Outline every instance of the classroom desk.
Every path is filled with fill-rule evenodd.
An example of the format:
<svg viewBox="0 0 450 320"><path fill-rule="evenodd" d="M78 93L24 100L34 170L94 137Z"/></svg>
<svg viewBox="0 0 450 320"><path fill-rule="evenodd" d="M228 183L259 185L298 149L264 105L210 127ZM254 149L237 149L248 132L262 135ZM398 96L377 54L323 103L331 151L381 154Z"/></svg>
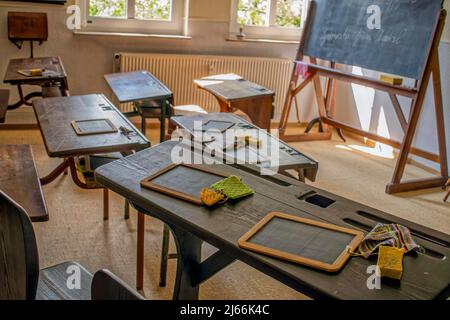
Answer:
<svg viewBox="0 0 450 320"><path fill-rule="evenodd" d="M9 62L3 82L8 83L14 86L17 86L19 95L19 101L13 104L8 106L8 110L12 110L18 108L22 105L32 106L30 100L34 97L42 96L42 92L32 92L24 96L22 86L27 85L39 86L43 87L48 86L58 86L63 96L67 95L68 85L66 73L60 57L43 57L41 58L11 59ZM17 72L20 70L26 70L29 69L44 69L48 71L40 76L33 76L27 77Z"/></svg>
<svg viewBox="0 0 450 320"><path fill-rule="evenodd" d="M160 219L169 226L174 236L178 253L178 262L173 299L198 299L199 285L236 260L240 260L273 278L313 298L356 299L425 299L446 298L450 293L450 236L407 221L305 184L299 181L278 174L271 177L258 176L228 165L211 165L210 168L228 175L238 175L255 191L254 195L245 198L234 204L228 203L214 209L209 209L141 187L140 181L164 168L171 163L172 148L181 142L168 141L96 169L96 178L99 183L128 199L139 211ZM367 267L376 264L376 258L368 260L358 257L351 258L343 269L337 274L330 274L241 249L237 243L239 238L270 211L277 211L358 229L367 232L379 222L391 222L400 223L410 228L417 243L428 249L426 254L409 254L404 257L404 273L400 285L382 281L381 290L368 290L367 285L368 278ZM335 200L333 204L327 208L321 208L303 200L314 193ZM201 247L203 242L207 242L219 250L202 262Z"/></svg>
<svg viewBox="0 0 450 320"><path fill-rule="evenodd" d="M318 169L318 162L301 153L280 140L242 118L231 113L209 113L209 114L186 116L180 116L172 117L171 121L177 126L188 131L192 136L194 133L194 122L205 124L209 121L226 121L236 124L229 129L247 130L245 129L258 130L258 137L263 140L263 143L270 143L270 139L275 139L279 147L279 160L277 172L288 176L292 176L286 170L293 170L297 172L300 180L304 182L305 178L309 179L311 181L315 181ZM260 164L256 164L252 167L256 166L256 171L260 171ZM250 168L253 166L247 166Z"/></svg>
<svg viewBox="0 0 450 320"><path fill-rule="evenodd" d="M73 182L82 189L92 189L78 178L75 157L87 155L139 150L150 146L149 142L116 107L101 94L91 94L91 95L60 97L41 99L35 99L32 104L48 156L52 158L63 158L63 162L52 172L45 177L40 179L42 186L50 183L69 168ZM72 120L80 120L101 119L104 118L108 119L118 128L123 126L132 132L127 136L120 132L81 136L77 135L71 124Z"/></svg>
<svg viewBox="0 0 450 320"><path fill-rule="evenodd" d="M218 102L220 107L220 112L232 112L236 109L239 109L248 115L255 125L270 132L270 122L274 115L274 107L273 105L275 93L268 89L244 79L230 80L221 80L222 75L218 75L219 80L215 80L213 76L205 77L194 81L199 87L214 95Z"/></svg>
<svg viewBox="0 0 450 320"><path fill-rule="evenodd" d="M162 83L157 78L147 71L137 71L135 72L131 72L108 74L104 76L105 79L116 97L120 103L136 102L153 100L159 104L161 109L160 116L160 141L164 141L165 133L165 120L169 111L168 107L173 96L172 92ZM145 115L141 112L133 112L123 113L127 116L135 116L140 114L143 118L143 123L142 130L145 136ZM135 103L133 108L137 109ZM143 109L144 107L139 107Z"/></svg>

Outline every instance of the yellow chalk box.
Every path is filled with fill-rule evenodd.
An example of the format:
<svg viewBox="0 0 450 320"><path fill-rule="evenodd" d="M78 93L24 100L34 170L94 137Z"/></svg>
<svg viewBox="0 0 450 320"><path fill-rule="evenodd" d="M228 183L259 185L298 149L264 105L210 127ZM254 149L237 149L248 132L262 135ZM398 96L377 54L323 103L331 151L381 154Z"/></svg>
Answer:
<svg viewBox="0 0 450 320"><path fill-rule="evenodd" d="M384 246L380 246L379 248L377 265L379 268L381 277L386 277L399 280L402 278L403 265L404 248L399 248Z"/></svg>
<svg viewBox="0 0 450 320"><path fill-rule="evenodd" d="M399 86L403 84L403 80L402 78L386 75L380 75L380 81L393 85L397 85Z"/></svg>

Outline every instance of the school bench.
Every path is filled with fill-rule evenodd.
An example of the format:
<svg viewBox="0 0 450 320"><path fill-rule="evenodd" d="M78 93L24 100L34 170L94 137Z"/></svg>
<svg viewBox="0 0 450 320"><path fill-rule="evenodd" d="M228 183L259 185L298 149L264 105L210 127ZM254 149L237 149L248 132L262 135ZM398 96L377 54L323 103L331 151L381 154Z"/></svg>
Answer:
<svg viewBox="0 0 450 320"><path fill-rule="evenodd" d="M13 199L21 204L28 214L31 220L35 222L40 221L47 221L49 217L41 186L36 169L31 147L30 145L0 145L0 191L6 193Z"/></svg>

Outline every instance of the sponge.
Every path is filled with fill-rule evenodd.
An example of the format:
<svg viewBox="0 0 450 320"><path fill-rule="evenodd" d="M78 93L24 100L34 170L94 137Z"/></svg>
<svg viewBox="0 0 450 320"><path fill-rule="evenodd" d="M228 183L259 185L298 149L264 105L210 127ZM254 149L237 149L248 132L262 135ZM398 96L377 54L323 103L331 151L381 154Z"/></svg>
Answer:
<svg viewBox="0 0 450 320"><path fill-rule="evenodd" d="M402 276L403 267L402 265L404 253L405 252L403 248L398 248L386 246L380 246L379 248L377 265L379 268L381 277L386 277L394 279L400 280Z"/></svg>

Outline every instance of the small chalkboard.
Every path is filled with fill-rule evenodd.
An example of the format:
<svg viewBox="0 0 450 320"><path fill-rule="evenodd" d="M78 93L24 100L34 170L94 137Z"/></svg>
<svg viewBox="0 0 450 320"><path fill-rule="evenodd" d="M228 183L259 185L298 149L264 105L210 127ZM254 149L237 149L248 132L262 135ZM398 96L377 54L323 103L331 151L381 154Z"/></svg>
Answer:
<svg viewBox="0 0 450 320"><path fill-rule="evenodd" d="M195 165L179 164L171 164L153 175L142 180L140 186L191 202L198 205L202 205L203 203L200 197L200 193L203 188L208 188L213 184L223 179L227 176L208 169L201 168Z"/></svg>
<svg viewBox="0 0 450 320"><path fill-rule="evenodd" d="M77 134L78 135L89 135L109 133L113 133L119 131L115 126L110 120L105 118L106 119L99 119L81 120L71 121L72 126Z"/></svg>
<svg viewBox="0 0 450 320"><path fill-rule="evenodd" d="M230 128L236 124L233 122L227 121L211 120L210 120L204 124L203 123L202 130L204 132L205 132L209 130L213 131L218 131L222 133L229 129Z"/></svg>
<svg viewBox="0 0 450 320"><path fill-rule="evenodd" d="M363 232L330 224L283 213L275 212L271 212L243 236L238 241L240 247L246 249L271 256L281 259L329 272L336 272L341 269L362 240L364 236Z"/></svg>

